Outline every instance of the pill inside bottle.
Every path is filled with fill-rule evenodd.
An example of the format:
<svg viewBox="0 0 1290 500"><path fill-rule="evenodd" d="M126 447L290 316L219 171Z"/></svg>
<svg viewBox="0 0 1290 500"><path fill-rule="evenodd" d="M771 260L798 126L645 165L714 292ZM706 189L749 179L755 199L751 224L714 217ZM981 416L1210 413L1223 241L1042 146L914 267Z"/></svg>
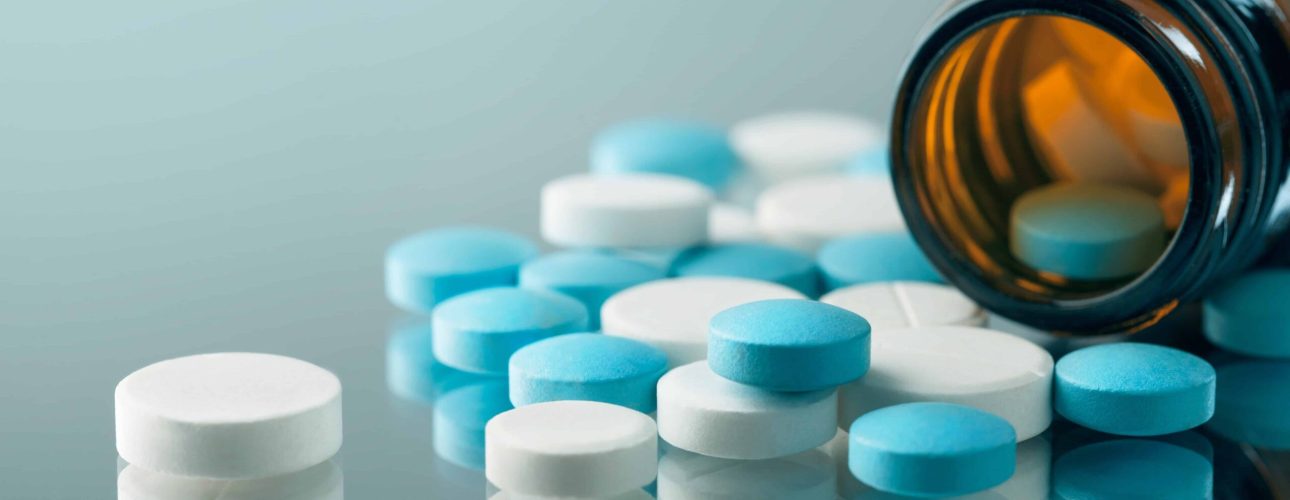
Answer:
<svg viewBox="0 0 1290 500"><path fill-rule="evenodd" d="M1131 279L1150 267L1164 250L1168 231L1176 228L1185 207L1189 165L1186 140L1178 114L1159 78L1138 54L1107 33L1077 20L1053 17L1018 20L1015 27L999 25L997 39L1008 38L1005 32L1015 30L1013 37L1032 37L1035 49L1014 59L1020 102L1000 105L1016 105L1024 119L1019 142L1027 143L1049 186L1017 186L1023 192L1012 201L1009 224L1009 248L1020 264L1031 268L1043 279L1055 282L1105 282Z"/></svg>
<svg viewBox="0 0 1290 500"><path fill-rule="evenodd" d="M1072 18L1040 15L1005 19L971 33L953 48L927 83L942 90L922 92L920 119L910 123L909 133L920 137L912 168L936 171L913 174L927 184L929 210L938 212L938 229L963 245L957 254L985 272L1057 298L1074 300L1123 286L1149 270L1165 251L1186 209L1190 167L1188 142L1175 105L1159 77L1145 59L1119 39L1095 26Z"/></svg>

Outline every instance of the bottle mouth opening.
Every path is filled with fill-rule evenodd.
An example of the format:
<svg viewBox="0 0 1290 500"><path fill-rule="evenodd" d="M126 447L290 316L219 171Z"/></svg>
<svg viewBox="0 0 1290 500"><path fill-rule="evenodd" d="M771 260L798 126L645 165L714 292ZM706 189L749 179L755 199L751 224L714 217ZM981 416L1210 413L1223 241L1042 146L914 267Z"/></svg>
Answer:
<svg viewBox="0 0 1290 500"><path fill-rule="evenodd" d="M1219 198L1192 196L1218 185L1216 138L1203 132L1214 124L1198 104L1206 101L1174 46L1162 44L1125 11L1089 9L1077 13L1026 9L990 15L957 15L942 23L910 64L921 72L908 72L897 103L892 148L896 187L913 234L953 282L989 309L1007 311L1028 324L1067 332L1122 331L1152 324L1179 304L1160 290L1189 281L1180 274L1197 272L1184 255L1199 244Z"/></svg>

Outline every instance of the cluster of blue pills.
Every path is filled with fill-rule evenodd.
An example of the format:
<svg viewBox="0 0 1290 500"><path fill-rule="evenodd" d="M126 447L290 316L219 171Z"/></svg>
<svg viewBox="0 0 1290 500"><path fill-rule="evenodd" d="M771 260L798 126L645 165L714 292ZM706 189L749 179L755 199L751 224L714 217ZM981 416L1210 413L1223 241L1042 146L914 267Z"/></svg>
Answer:
<svg viewBox="0 0 1290 500"><path fill-rule="evenodd" d="M700 239L687 246L647 247L613 244L650 238L691 242L694 219L677 225L691 232L670 234L658 217L694 218L694 205L733 195L749 173L743 164L772 165L753 148L731 143L723 130L691 122L658 119L617 125L597 138L592 148L592 176L615 176L614 193L561 192L561 212L588 222L578 241L598 242L545 253L523 236L483 227L440 228L413 235L393 245L386 255L386 293L395 306L429 318L391 338L390 385L400 395L430 394L435 404L436 451L459 463L478 468L490 464L483 430L494 416L563 400L608 403L653 417L668 452L752 460L775 460L825 448L864 486L891 494L930 497L963 495L999 487L1018 475L1039 438L1029 428L1020 443L1014 424L955 387L925 391L925 400L881 402L857 417L839 421L837 389L868 378L871 359L913 328L939 326L932 319L911 317L898 328L872 325L861 307L844 307L815 300L828 292L885 283L918 282L952 291L906 232L885 230L831 235L818 249L760 241L722 242ZM1072 425L1137 440L1110 441L1066 455L1056 464L1069 474L1051 487L1076 496L1105 453L1168 454L1158 436L1174 435L1209 422L1217 432L1290 446L1290 427L1273 422L1252 430L1228 414L1284 415L1285 386L1264 381L1288 373L1282 362L1217 363L1162 345L1118 341L1068 352L1038 378L1051 381L1051 411ZM1073 239L1069 233L1087 232L1087 224L1056 224L1054 204L1078 204L1087 197L1135 207L1139 199L1116 190L1063 187L1029 197L1013 214L1016 252L1034 266L1088 279L1103 279L1141 270L1142 262L1116 264L1108 255L1131 254L1143 260L1161 248L1155 220L1127 218L1102 228L1098 245ZM800 298L757 299L684 314L704 316L705 361L669 359L676 342L695 342L692 331L670 325L671 306L635 301L639 315L659 319L648 336L609 331L601 321L602 307L614 297L658 283L715 277L779 285ZM1266 270L1233 280L1205 300L1206 336L1221 348L1250 356L1290 357L1290 337L1281 331L1290 320L1282 299L1290 292L1290 270ZM885 153L869 146L833 164L834 174L875 178L885 175ZM713 193L708 200L655 184L633 190L633 175L652 182L659 175L676 177ZM1217 388L1225 383L1258 385L1264 397L1223 398ZM921 300L927 294L905 295L896 287L897 301ZM489 480L508 480L500 464ZM901 315L928 309L903 304ZM1095 210L1085 217L1117 220ZM972 369L993 370L986 358ZM649 225L633 235L633 222Z"/></svg>

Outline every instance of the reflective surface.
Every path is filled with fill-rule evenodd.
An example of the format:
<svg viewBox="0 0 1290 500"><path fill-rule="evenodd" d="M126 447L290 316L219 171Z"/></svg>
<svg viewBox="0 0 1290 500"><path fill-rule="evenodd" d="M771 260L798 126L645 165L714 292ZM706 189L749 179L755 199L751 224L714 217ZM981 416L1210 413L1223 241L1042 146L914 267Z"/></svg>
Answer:
<svg viewBox="0 0 1290 500"><path fill-rule="evenodd" d="M487 224L535 235L537 191L543 180L585 169L587 143L599 128L616 120L652 113L682 113L725 123L757 113L795 107L842 109L877 117L886 112L903 53L937 2L746 2L743 10L706 2L611 3L584 10L561 10L533 2L302 2L284 1L139 2L28 2L19 15L0 16L0 108L0 305L0 499L106 499L123 490L138 499L277 497L330 498L337 483L349 499L475 499L491 493L477 467L482 419L505 405L494 382L432 366L416 332L382 297L381 252L399 236L427 227L460 222ZM163 478L117 464L113 443L113 386L129 372L158 360L195 353L230 350L273 352L302 358L336 372L344 384L345 444L332 462L301 476L232 484ZM664 456L656 493L715 495L752 473L768 491L828 492L827 479L848 477L822 468L819 452L785 461L749 464L690 457L702 470L675 465L684 455ZM1257 473L1247 449L1214 445L1214 483L1220 498L1258 498ZM1275 418L1232 432L1273 437L1283 430Z"/></svg>
<svg viewBox="0 0 1290 500"><path fill-rule="evenodd" d="M733 9L726 2L533 2L525 0L458 1L142 0L118 1L7 2L0 20L0 326L0 498L55 500L111 499L118 488L113 432L113 387L129 372L162 359L208 351L261 351L298 357L334 371L343 382L345 441L337 463L347 499L474 499L486 493L481 475L435 455L435 407L402 399L387 389L385 352L395 311L382 296L382 257L386 246L407 233L445 224L475 223L537 235L537 198L543 181L587 169L589 144L597 132L616 121L652 115L689 117L723 126L759 113L804 108L854 112L879 120L888 110L902 58L936 3L750 0Z"/></svg>

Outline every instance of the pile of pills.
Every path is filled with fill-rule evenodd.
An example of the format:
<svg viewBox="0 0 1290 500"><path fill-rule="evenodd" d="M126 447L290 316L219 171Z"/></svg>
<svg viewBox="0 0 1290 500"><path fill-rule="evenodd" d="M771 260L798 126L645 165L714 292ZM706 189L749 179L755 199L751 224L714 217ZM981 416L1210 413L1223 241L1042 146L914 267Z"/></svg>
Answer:
<svg viewBox="0 0 1290 500"><path fill-rule="evenodd" d="M1055 490L1082 493L1080 480L1104 453L1157 453L1152 437L1189 430L1229 411L1283 415L1259 398L1215 398L1223 377L1254 381L1286 370L1282 365L1239 365L1218 371L1197 356L1159 345L1114 343L1080 349L1057 360L1045 349L1019 336L985 328L987 314L941 278L907 233L890 184L877 128L851 116L825 113L794 113L757 118L725 131L700 123L660 119L620 124L594 139L590 172L553 180L541 190L540 234L555 250L544 254L537 243L502 230L465 226L434 229L400 239L385 254L385 292L393 304L417 317L390 338L387 369L392 392L433 403L435 453L466 468L482 468L500 498L650 498L649 489L665 498L736 498L836 498L845 477L870 494L944 497L992 490L1006 499L1048 494L1050 445L1046 433L1056 414L1072 424L1137 441L1109 441L1068 455L1055 466L1073 471ZM219 481L321 473L341 442L340 383L331 373L303 361L265 354L223 353L165 360L128 375L116 389L117 448L132 469L184 480ZM1142 271L1167 243L1159 210L1135 192L1090 184L1053 185L1023 196L1014 207L1012 242L1020 259L1039 269L1082 279L1117 278ZM1290 318L1273 298L1290 294L1290 273L1273 270L1253 273L1218 289L1206 302L1206 336L1223 348L1252 355L1290 357L1290 338L1279 330ZM1225 432L1267 434L1216 418ZM1076 222L1054 222L1062 214L1077 213ZM1289 444L1288 432L1269 438Z"/></svg>

